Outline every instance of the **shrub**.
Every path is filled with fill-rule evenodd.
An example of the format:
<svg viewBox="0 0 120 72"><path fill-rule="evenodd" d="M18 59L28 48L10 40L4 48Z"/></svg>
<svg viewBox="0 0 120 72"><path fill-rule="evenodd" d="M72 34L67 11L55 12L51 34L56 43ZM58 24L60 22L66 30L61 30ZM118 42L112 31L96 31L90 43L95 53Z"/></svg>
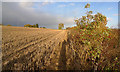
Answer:
<svg viewBox="0 0 120 72"><path fill-rule="evenodd" d="M87 60L91 61L94 66L99 65L97 64L101 61L100 60L102 61L101 56L101 52L104 50L102 49L106 46L103 46L103 43L109 41L111 38L112 40L111 31L111 30L106 27L107 21L107 20L106 16L105 16L100 13L98 13L94 15L92 15L92 11L87 11L86 14L86 16L81 16L83 17L75 20L77 26L76 31L78 31L78 33L74 32L77 33L73 35L72 38L74 41L74 43L79 45L80 44L85 48L83 52L81 53L83 54L78 53L81 52L79 47L74 49L79 55L82 60L83 61L87 61ZM86 8L90 8L90 4L88 4L84 7ZM81 55L86 54L83 56Z"/></svg>

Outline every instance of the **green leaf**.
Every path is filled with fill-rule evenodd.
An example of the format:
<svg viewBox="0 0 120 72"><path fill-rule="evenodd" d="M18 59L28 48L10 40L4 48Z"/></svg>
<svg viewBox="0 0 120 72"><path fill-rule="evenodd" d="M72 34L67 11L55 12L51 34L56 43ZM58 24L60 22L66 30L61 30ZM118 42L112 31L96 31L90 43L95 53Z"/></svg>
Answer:
<svg viewBox="0 0 120 72"><path fill-rule="evenodd" d="M85 8L90 8L90 4L88 2L87 5L86 4Z"/></svg>
<svg viewBox="0 0 120 72"><path fill-rule="evenodd" d="M99 59L100 56L101 55L97 55Z"/></svg>
<svg viewBox="0 0 120 72"><path fill-rule="evenodd" d="M90 11L87 13L91 14L94 12Z"/></svg>

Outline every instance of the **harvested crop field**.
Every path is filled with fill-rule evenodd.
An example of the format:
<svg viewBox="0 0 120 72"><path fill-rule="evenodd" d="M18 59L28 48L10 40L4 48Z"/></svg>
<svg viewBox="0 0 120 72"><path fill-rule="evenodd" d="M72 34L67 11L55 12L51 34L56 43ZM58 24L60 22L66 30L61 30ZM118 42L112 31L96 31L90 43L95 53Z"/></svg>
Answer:
<svg viewBox="0 0 120 72"><path fill-rule="evenodd" d="M53 29L35 28L18 27L8 26L3 26L2 29L2 70L93 70L94 68L94 67L91 63L87 61L87 57L86 59L82 59L82 57L86 57L85 51L87 51L83 45L82 47L83 43L79 46L71 39L72 34L77 34L76 32L70 33L73 31L67 30L57 30ZM105 42L104 46L108 45L108 47L104 48L101 54L102 54L101 58L103 58L103 61L100 63L99 64L97 69L100 70L106 70L104 69L110 66L111 68L111 65L113 69L118 69L119 71L120 55L120 47L118 42L120 37L118 38L119 35L116 34L120 33L116 30L114 30L114 31L116 38L114 38L108 42ZM79 51L74 49L79 48L80 51L78 54L78 52L75 52L77 51ZM118 57L117 61L113 60L117 57ZM79 40L78 38L74 39L75 40ZM79 54L81 52L80 57Z"/></svg>
<svg viewBox="0 0 120 72"><path fill-rule="evenodd" d="M65 40L67 36L67 31L65 30L55 30L51 29L37 28L31 28L19 27L7 26L3 26L2 29L2 69L5 70L32 70L43 69L54 70L58 69L58 64L59 66L61 65L58 63L62 63L60 61L61 47L60 49L61 42Z"/></svg>

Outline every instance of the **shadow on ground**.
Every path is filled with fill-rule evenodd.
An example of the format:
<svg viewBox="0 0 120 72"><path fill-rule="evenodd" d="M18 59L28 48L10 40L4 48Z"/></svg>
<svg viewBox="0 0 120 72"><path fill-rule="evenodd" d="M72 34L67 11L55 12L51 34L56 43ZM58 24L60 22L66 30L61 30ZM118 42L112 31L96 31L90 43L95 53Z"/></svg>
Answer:
<svg viewBox="0 0 120 72"><path fill-rule="evenodd" d="M61 70L66 70L66 60L67 62L66 55L66 43L68 43L64 40L61 44L60 46L61 48L60 54L59 61L58 69Z"/></svg>

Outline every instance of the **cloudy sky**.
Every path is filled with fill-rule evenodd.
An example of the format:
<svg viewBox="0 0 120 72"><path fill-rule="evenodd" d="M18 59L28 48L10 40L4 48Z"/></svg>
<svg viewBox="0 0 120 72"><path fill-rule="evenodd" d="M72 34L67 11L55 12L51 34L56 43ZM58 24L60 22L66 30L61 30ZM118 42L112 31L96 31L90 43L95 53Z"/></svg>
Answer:
<svg viewBox="0 0 120 72"><path fill-rule="evenodd" d="M83 8L88 3L86 2L3 2L2 5L2 24L6 25L9 24L13 25L14 26L22 26L22 27L26 24L39 24L39 26L44 27L55 29L57 29L59 23L64 23L65 27L71 27L76 25L74 21L74 19L79 18L84 15L87 10ZM106 16L108 20L108 22L107 26L110 27L117 28L118 26L118 2L89 2L91 5L90 9L88 9L93 11L93 14L97 14L95 13L99 12Z"/></svg>

